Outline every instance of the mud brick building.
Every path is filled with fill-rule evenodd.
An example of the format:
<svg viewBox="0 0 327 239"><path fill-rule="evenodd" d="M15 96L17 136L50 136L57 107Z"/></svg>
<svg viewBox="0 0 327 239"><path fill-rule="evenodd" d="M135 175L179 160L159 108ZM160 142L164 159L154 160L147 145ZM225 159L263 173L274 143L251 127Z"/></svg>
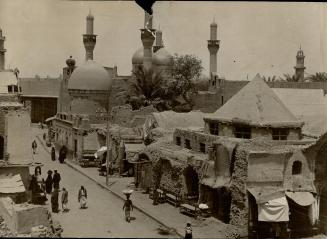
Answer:
<svg viewBox="0 0 327 239"><path fill-rule="evenodd" d="M155 142L147 146L139 154L139 161L148 163L140 180L141 186L150 187L154 190L159 188L176 196L182 202L197 205L205 202L209 207L212 215L223 221L243 228L251 236L266 235L277 230L296 236L300 227L309 234L318 227L325 228L324 211L324 192L322 185L326 185L321 173L326 171L326 167L317 167L318 162L324 165L323 148L325 140L325 134L317 140L305 137L302 133L303 122L295 117L266 83L257 75L254 79L214 113L204 116L204 128L179 129L175 130L172 138ZM280 218L274 217L270 210L278 204ZM322 171L318 175L317 170Z"/></svg>

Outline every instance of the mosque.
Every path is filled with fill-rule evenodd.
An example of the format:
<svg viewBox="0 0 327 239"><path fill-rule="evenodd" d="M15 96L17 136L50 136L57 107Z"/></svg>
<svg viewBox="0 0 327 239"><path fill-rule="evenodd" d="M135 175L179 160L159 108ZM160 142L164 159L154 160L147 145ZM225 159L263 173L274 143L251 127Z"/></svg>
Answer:
<svg viewBox="0 0 327 239"><path fill-rule="evenodd" d="M117 100L116 94L122 89L127 91L131 80L133 76L119 76L117 72L117 67L109 67L103 66L94 60L93 52L96 44L97 37L94 33L94 17L90 12L86 19L86 32L83 36L83 41L85 49L85 62L79 66L76 66L76 61L71 57L66 60L66 67L63 68L63 77L60 86L57 108L57 114L49 119L52 131L53 139L58 148L66 145L73 158L82 159L84 148L93 138L93 134L99 126L105 124L108 118L107 113L113 106L125 104L125 102ZM137 49L132 58L132 71L135 72L141 67L147 70L151 68L157 73L168 79L171 77L171 72L173 65L173 56L166 49L163 44L162 35L162 31L153 28L152 18L149 14L145 13L144 26L141 30L141 38L143 47ZM94 150L98 149L96 144Z"/></svg>

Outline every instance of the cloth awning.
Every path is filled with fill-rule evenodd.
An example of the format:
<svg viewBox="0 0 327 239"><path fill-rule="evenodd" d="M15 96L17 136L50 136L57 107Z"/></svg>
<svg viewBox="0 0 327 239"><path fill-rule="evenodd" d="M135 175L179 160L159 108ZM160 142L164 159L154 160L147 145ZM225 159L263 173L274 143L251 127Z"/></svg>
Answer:
<svg viewBox="0 0 327 239"><path fill-rule="evenodd" d="M0 178L0 193L10 194L11 193L21 193L25 192L25 187L19 174L13 176L12 177Z"/></svg>
<svg viewBox="0 0 327 239"><path fill-rule="evenodd" d="M249 187L247 188L248 192L252 194L256 200L257 204L261 204L277 198L281 198L281 197L285 196L285 192L284 188L280 187L268 186L264 186L260 187Z"/></svg>
<svg viewBox="0 0 327 239"><path fill-rule="evenodd" d="M145 145L143 143L141 144L138 143L134 144L125 143L124 145L125 147L125 151L128 152L140 152L143 148L144 150Z"/></svg>
<svg viewBox="0 0 327 239"><path fill-rule="evenodd" d="M308 192L286 192L286 195L296 203L301 206L308 206L314 203L315 201L315 199L312 193Z"/></svg>
<svg viewBox="0 0 327 239"><path fill-rule="evenodd" d="M95 158L97 158L104 154L106 151L107 153L107 147L106 146L102 146L101 148L97 150L97 151L94 155Z"/></svg>
<svg viewBox="0 0 327 239"><path fill-rule="evenodd" d="M258 221L273 222L284 222L289 221L289 208L287 200L285 196L281 196L283 197L276 198L264 203L258 204Z"/></svg>
<svg viewBox="0 0 327 239"><path fill-rule="evenodd" d="M51 121L57 117L54 116L52 117L50 117L45 120L45 122L47 122Z"/></svg>

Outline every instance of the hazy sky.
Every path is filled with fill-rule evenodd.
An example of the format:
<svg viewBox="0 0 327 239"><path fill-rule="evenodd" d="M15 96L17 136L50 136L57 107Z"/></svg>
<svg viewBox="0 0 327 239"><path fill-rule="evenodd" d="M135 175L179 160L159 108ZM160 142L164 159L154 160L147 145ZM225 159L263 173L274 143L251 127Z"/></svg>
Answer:
<svg viewBox="0 0 327 239"><path fill-rule="evenodd" d="M218 53L218 73L230 80L244 80L248 76L250 80L257 73L264 75L275 75L280 76L284 73L294 73L295 56L300 44L306 56L305 63L307 73L314 73L320 71L327 71L326 61L325 57L327 53L327 4L321 3L213 2L170 2L161 1L153 4L154 18L154 25L157 29L159 24L163 34L164 45L170 53L189 54L194 54L202 60L204 68L204 74L208 74L209 62L209 53L207 47L207 41L209 37L209 26L215 16L218 27L218 37L221 41L221 47ZM90 8L95 18L95 32L98 36L93 58L99 63L105 66L117 65L119 74L128 75L131 71L131 57L136 50L142 46L139 29L143 27L144 11L133 1L108 1L100 2L92 1L86 2L50 0L0 0L0 25L7 39L5 46L7 50L6 59L6 67L19 67L22 78L36 75L57 77L65 65L65 61L71 54L76 60L78 65L83 64L85 53L81 35L85 33L86 17Z"/></svg>

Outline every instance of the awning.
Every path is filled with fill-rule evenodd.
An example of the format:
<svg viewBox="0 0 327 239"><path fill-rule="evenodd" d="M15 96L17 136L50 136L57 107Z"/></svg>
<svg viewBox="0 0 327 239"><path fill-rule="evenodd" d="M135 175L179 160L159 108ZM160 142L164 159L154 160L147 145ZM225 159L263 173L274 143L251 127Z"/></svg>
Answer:
<svg viewBox="0 0 327 239"><path fill-rule="evenodd" d="M57 117L54 116L52 117L50 117L45 120L45 122L47 122L51 121Z"/></svg>
<svg viewBox="0 0 327 239"><path fill-rule="evenodd" d="M273 222L282 222L289 221L289 208L286 197L282 195L282 197L270 200L268 202L264 203L258 204L258 221Z"/></svg>
<svg viewBox="0 0 327 239"><path fill-rule="evenodd" d="M281 198L281 197L285 196L285 192L284 188L280 187L268 186L262 186L260 187L249 187L247 188L248 192L252 194L256 200L257 205L258 204L261 204L277 198Z"/></svg>
<svg viewBox="0 0 327 239"><path fill-rule="evenodd" d="M296 203L301 206L308 206L314 203L315 201L315 199L312 193L308 192L286 192L286 195Z"/></svg>
<svg viewBox="0 0 327 239"><path fill-rule="evenodd" d="M128 152L139 152L146 146L143 143L141 144L138 143L134 144L125 143L124 145L125 147L125 151Z"/></svg>
<svg viewBox="0 0 327 239"><path fill-rule="evenodd" d="M94 155L95 158L97 158L104 154L106 151L107 153L107 147L106 146L102 146L101 148L97 150L97 151Z"/></svg>
<svg viewBox="0 0 327 239"><path fill-rule="evenodd" d="M16 175L11 177L1 178L0 179L0 193L20 193L25 192L25 187L19 174Z"/></svg>

